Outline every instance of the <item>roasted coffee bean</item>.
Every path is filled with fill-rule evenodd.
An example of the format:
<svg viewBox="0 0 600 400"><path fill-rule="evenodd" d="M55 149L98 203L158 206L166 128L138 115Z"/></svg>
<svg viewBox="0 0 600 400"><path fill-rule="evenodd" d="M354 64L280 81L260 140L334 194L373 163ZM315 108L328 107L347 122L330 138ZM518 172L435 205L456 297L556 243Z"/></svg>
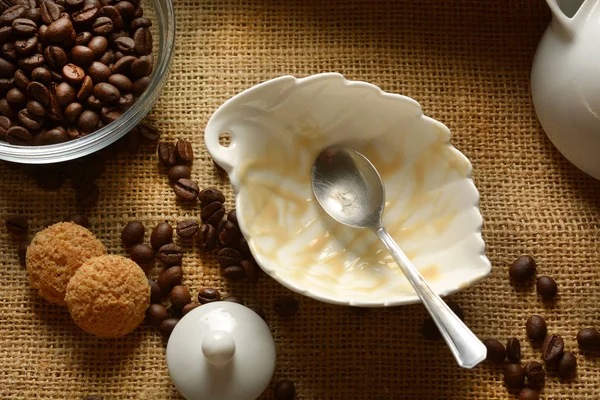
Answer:
<svg viewBox="0 0 600 400"><path fill-rule="evenodd" d="M40 5L41 18L44 23L48 25L52 24L52 23L60 18L62 11L58 5L52 1L43 1Z"/></svg>
<svg viewBox="0 0 600 400"><path fill-rule="evenodd" d="M118 51L114 51L114 57L113 57L115 62L119 60L125 56L126 55L117 50ZM111 70L114 65L114 63L111 67Z"/></svg>
<svg viewBox="0 0 600 400"><path fill-rule="evenodd" d="M16 112L10 104L6 99L7 98L0 98L0 114L13 120L16 118ZM6 139L5 137L2 139Z"/></svg>
<svg viewBox="0 0 600 400"><path fill-rule="evenodd" d="M537 291L540 296L545 300L548 300L556 296L558 290L556 282L550 277L546 276L543 276L538 278L536 285Z"/></svg>
<svg viewBox="0 0 600 400"><path fill-rule="evenodd" d="M93 51L89 47L80 45L77 45L71 49L71 58L74 63L81 67L86 67L90 65L94 61L95 55Z"/></svg>
<svg viewBox="0 0 600 400"><path fill-rule="evenodd" d="M39 82L31 82L27 88L27 94L29 98L37 100L41 104L46 108L50 107L52 102L52 96L48 88Z"/></svg>
<svg viewBox="0 0 600 400"><path fill-rule="evenodd" d="M132 221L127 224L123 229L121 235L122 242L127 246L131 246L138 243L142 242L144 238L145 228L141 222L137 221Z"/></svg>
<svg viewBox="0 0 600 400"><path fill-rule="evenodd" d="M61 47L57 46L50 46L45 49L44 53L46 62L48 66L52 69L56 71L61 70L68 62L68 57L65 51Z"/></svg>
<svg viewBox="0 0 600 400"><path fill-rule="evenodd" d="M84 133L89 133L94 131L97 127L100 120L98 113L90 110L84 110L80 115L77 121L77 126L80 131Z"/></svg>
<svg viewBox="0 0 600 400"><path fill-rule="evenodd" d="M72 214L65 218L66 223L67 222L72 222L76 224L84 227L89 228L90 224L89 220L87 216L83 214L79 214L75 213L77 214Z"/></svg>
<svg viewBox="0 0 600 400"><path fill-rule="evenodd" d="M27 10L26 18L27 18L35 22L37 26L41 21L42 23L40 8L36 7L35 8L31 8Z"/></svg>
<svg viewBox="0 0 600 400"><path fill-rule="evenodd" d="M28 130L23 127L19 126L13 126L7 130L6 135L6 141L10 144L15 145L26 146L30 145L32 141L32 137Z"/></svg>
<svg viewBox="0 0 600 400"><path fill-rule="evenodd" d="M75 89L67 82L63 82L56 86L55 93L56 99L61 107L64 107L73 102L76 101L77 93Z"/></svg>
<svg viewBox="0 0 600 400"><path fill-rule="evenodd" d="M42 104L35 100L31 100L27 102L26 106L28 111L33 114L39 117L43 117L46 113L46 111Z"/></svg>
<svg viewBox="0 0 600 400"><path fill-rule="evenodd" d="M525 380L525 370L518 364L511 363L506 366L504 372L504 381L507 388L512 389L519 389L523 387Z"/></svg>
<svg viewBox="0 0 600 400"><path fill-rule="evenodd" d="M25 17L26 15L27 8L21 5L14 5L4 10L0 18L0 24L6 25L10 25L16 19Z"/></svg>
<svg viewBox="0 0 600 400"><path fill-rule="evenodd" d="M43 119L30 112L25 108L18 112L18 119L22 126L31 131L35 131L41 128Z"/></svg>
<svg viewBox="0 0 600 400"><path fill-rule="evenodd" d="M215 201L203 207L201 211L201 217L202 221L216 227L223 218L225 214L225 209L222 202Z"/></svg>
<svg viewBox="0 0 600 400"><path fill-rule="evenodd" d="M36 23L30 19L26 18L16 18L12 23L12 30L14 35L22 37L30 37L37 33L38 28Z"/></svg>
<svg viewBox="0 0 600 400"><path fill-rule="evenodd" d="M183 275L183 269L179 266L174 266L167 269L160 274L157 280L157 283L161 289L161 293L165 296L169 293L174 286L181 284Z"/></svg>
<svg viewBox="0 0 600 400"><path fill-rule="evenodd" d="M181 311L182 315L184 316L194 309L200 306L200 304L196 303L189 303L184 306L183 307Z"/></svg>
<svg viewBox="0 0 600 400"><path fill-rule="evenodd" d="M223 203L225 202L225 198L222 192L218 189L213 187L209 187L201 191L199 195L199 199L202 205L207 205L214 202L218 202Z"/></svg>
<svg viewBox="0 0 600 400"><path fill-rule="evenodd" d="M191 296L189 291L187 287L183 285L175 285L171 291L170 296L171 303L174 308L180 310L187 304L191 303Z"/></svg>
<svg viewBox="0 0 600 400"><path fill-rule="evenodd" d="M62 143L68 141L69 137L66 131L67 130L55 128L44 132L37 135L36 138L39 138L41 145L46 145Z"/></svg>
<svg viewBox="0 0 600 400"><path fill-rule="evenodd" d="M138 132L141 140L147 143L156 143L160 138L160 132L155 127L145 124L138 124ZM189 177L182 176L182 178L190 178Z"/></svg>
<svg viewBox="0 0 600 400"><path fill-rule="evenodd" d="M154 258L154 250L149 246L145 244L139 243L133 245L130 250L130 258L134 261L140 265L146 265L152 262Z"/></svg>
<svg viewBox="0 0 600 400"><path fill-rule="evenodd" d="M178 160L181 164L192 164L194 156L193 155L193 150L190 142L184 139L178 139L175 146L176 148L176 156Z"/></svg>
<svg viewBox="0 0 600 400"><path fill-rule="evenodd" d="M233 243L238 243L241 237L241 233L239 229L236 225L229 221L225 221L220 226L218 230L218 238L219 244L223 247L233 247Z"/></svg>
<svg viewBox="0 0 600 400"><path fill-rule="evenodd" d="M13 78L0 78L0 91L5 91L5 92L11 89L15 86L15 79Z"/></svg>
<svg viewBox="0 0 600 400"><path fill-rule="evenodd" d="M170 167L176 164L176 155L175 144L168 142L161 142L158 146L158 153L159 159L165 166Z"/></svg>
<svg viewBox="0 0 600 400"><path fill-rule="evenodd" d="M542 357L546 362L550 362L558 359L562 354L564 350L564 343L563 338L557 335L553 334L548 336L547 336L543 343L542 348Z"/></svg>
<svg viewBox="0 0 600 400"><path fill-rule="evenodd" d="M133 33L134 49L138 56L147 55L152 52L153 42L152 35L150 31L146 28L139 28Z"/></svg>
<svg viewBox="0 0 600 400"><path fill-rule="evenodd" d="M187 239L191 238L195 236L199 228L199 226L197 222L193 220L185 220L178 222L176 229L177 235L183 239Z"/></svg>
<svg viewBox="0 0 600 400"><path fill-rule="evenodd" d="M114 26L113 22L110 18L106 17L98 17L92 25L92 32L97 35L101 35L104 36L110 34L114 30Z"/></svg>
<svg viewBox="0 0 600 400"><path fill-rule="evenodd" d="M0 44L2 44L9 40L12 34L12 27L10 26L2 26L4 27L0 27Z"/></svg>
<svg viewBox="0 0 600 400"><path fill-rule="evenodd" d="M76 102L72 102L65 108L64 112L64 116L68 123L73 123L78 120L79 117L83 111L83 107L80 103Z"/></svg>
<svg viewBox="0 0 600 400"><path fill-rule="evenodd" d="M25 91L27 90L27 87L31 82L27 75L24 71L20 70L15 71L14 79L14 83L20 90Z"/></svg>
<svg viewBox="0 0 600 400"><path fill-rule="evenodd" d="M14 87L15 88L10 89L6 95L6 100L7 98L8 102L14 105L20 105L24 104L27 98L25 93L18 88Z"/></svg>
<svg viewBox="0 0 600 400"><path fill-rule="evenodd" d="M39 42L37 36L33 36L26 39L20 40L15 41L15 49L16 53L20 56L27 56L37 51L38 46Z"/></svg>
<svg viewBox="0 0 600 400"><path fill-rule="evenodd" d="M153 249L158 250L163 246L167 244L172 242L173 233L173 229L169 223L165 221L158 224L152 231L150 241Z"/></svg>
<svg viewBox="0 0 600 400"><path fill-rule="evenodd" d="M120 14L116 8L112 6L108 5L110 6L105 6L101 8L100 12L100 16L106 17L111 19L112 22L115 30L120 30L124 27L124 22Z"/></svg>
<svg viewBox="0 0 600 400"><path fill-rule="evenodd" d="M93 36L90 32L84 31L86 32L81 32L77 34L75 44L77 46L87 46L92 38Z"/></svg>
<svg viewBox="0 0 600 400"><path fill-rule="evenodd" d="M273 391L275 400L293 400L295 396L295 386L293 382L289 380L279 380L275 385Z"/></svg>
<svg viewBox="0 0 600 400"><path fill-rule="evenodd" d="M572 378L575 374L577 365L577 360L573 353L569 352L564 352L560 357L557 363L557 370L558 374L561 378L566 379Z"/></svg>
<svg viewBox="0 0 600 400"><path fill-rule="evenodd" d="M125 1L119 1L115 6L115 7L119 12L122 17L127 20L130 20L134 18L135 14L135 6L131 3L133 2Z"/></svg>
<svg viewBox="0 0 600 400"><path fill-rule="evenodd" d="M162 294L160 288L156 282L157 281L151 280L153 279L148 279L148 282L151 289L150 300L152 304L160 304L162 301Z"/></svg>
<svg viewBox="0 0 600 400"><path fill-rule="evenodd" d="M600 332L594 328L583 328L578 332L577 337L577 341L579 346L581 350L588 351L593 351L600 350Z"/></svg>
<svg viewBox="0 0 600 400"><path fill-rule="evenodd" d="M287 318L296 315L298 311L299 305L298 301L289 296L279 297L279 298L275 300L274 307L275 312L281 317Z"/></svg>
<svg viewBox="0 0 600 400"><path fill-rule="evenodd" d="M108 80L112 73L109 67L99 62L95 61L90 66L87 71L87 73L96 84L108 81Z"/></svg>
<svg viewBox="0 0 600 400"><path fill-rule="evenodd" d="M72 14L72 18L75 23L82 26L91 24L98 16L100 12L100 8L96 5L92 4L87 4L80 10L76 11Z"/></svg>
<svg viewBox="0 0 600 400"><path fill-rule="evenodd" d="M101 36L96 36L91 38L87 46L89 48L93 51L95 57L98 58L102 56L107 50L108 46L108 41L105 37Z"/></svg>
<svg viewBox="0 0 600 400"><path fill-rule="evenodd" d="M508 339L506 347L507 356L509 361L513 363L519 363L521 358L521 350L520 343L518 339L513 337L513 338Z"/></svg>
<svg viewBox="0 0 600 400"><path fill-rule="evenodd" d="M74 30L72 23L68 18L60 18L49 24L48 29L46 35L47 40L53 43L61 43L65 41L70 37Z"/></svg>
<svg viewBox="0 0 600 400"><path fill-rule="evenodd" d="M181 248L177 244L173 243L169 243L160 247L157 253L157 257L164 265L169 266L181 265L182 260L183 256L183 252Z"/></svg>
<svg viewBox="0 0 600 400"><path fill-rule="evenodd" d="M230 266L223 269L221 273L222 276L230 280L235 281L239 281L247 279L247 277L245 271L242 266L235 265L234 266Z"/></svg>
<svg viewBox="0 0 600 400"><path fill-rule="evenodd" d="M115 60L114 51L111 49L109 49L100 57L98 61L103 64L107 66L108 66L110 70L114 64Z"/></svg>
<svg viewBox="0 0 600 400"><path fill-rule="evenodd" d="M538 362L534 361L529 361L525 366L525 373L529 385L535 388L540 388L544 386L545 382L545 371L542 364Z"/></svg>
<svg viewBox="0 0 600 400"><path fill-rule="evenodd" d="M119 100L117 104L118 107L122 109L127 109L132 106L135 101L135 100L134 96L130 93L126 94L124 94Z"/></svg>
<svg viewBox="0 0 600 400"><path fill-rule="evenodd" d="M235 210L231 210L227 215L227 220L233 224L237 227L239 227L236 210L234 209Z"/></svg>
<svg viewBox="0 0 600 400"><path fill-rule="evenodd" d="M255 284L258 282L259 276L259 270L257 266L252 262L247 260L242 260L244 261L241 261L240 265L243 269L246 277L250 283Z"/></svg>
<svg viewBox="0 0 600 400"><path fill-rule="evenodd" d="M121 96L121 94L117 88L113 85L109 83L103 82L95 85L94 89L94 93L95 97L104 102L110 103L114 103L118 101Z"/></svg>
<svg viewBox="0 0 600 400"><path fill-rule="evenodd" d="M242 256L240 252L235 249L231 248L224 248L219 251L217 259L220 266L224 268L231 266L237 265L239 266L242 260Z"/></svg>
<svg viewBox="0 0 600 400"><path fill-rule="evenodd" d="M18 61L17 56L14 44L14 42L8 42L3 44L1 48L1 52L4 58L0 62L0 71L1 77L9 78L14 74L15 68L13 63Z"/></svg>
<svg viewBox="0 0 600 400"><path fill-rule="evenodd" d="M131 71L131 67L132 63L136 60L136 57L132 56L125 56L117 60L112 68L112 72L116 74L130 75Z"/></svg>
<svg viewBox="0 0 600 400"><path fill-rule="evenodd" d="M171 183L174 183L181 179L189 179L191 176L191 169L187 166L181 165L177 165L172 167L169 171L168 176Z"/></svg>
<svg viewBox="0 0 600 400"><path fill-rule="evenodd" d="M482 342L486 347L487 351L487 355L486 359L492 362L497 363L501 363L505 360L506 356L506 350L504 345L499 341L495 339L487 339Z"/></svg>
<svg viewBox="0 0 600 400"><path fill-rule="evenodd" d="M87 185L80 187L76 189L76 199L79 204L85 207L89 207L93 206L98 202L99 196L99 189L97 185L92 183Z"/></svg>
<svg viewBox="0 0 600 400"><path fill-rule="evenodd" d="M178 198L185 201L193 201L197 199L200 190L196 182L189 179L181 178L174 184L173 189Z"/></svg>
<svg viewBox="0 0 600 400"><path fill-rule="evenodd" d="M215 227L211 225L207 224L202 224L199 229L197 241L199 249L203 251L210 251L216 248L217 242L217 232Z"/></svg>
<svg viewBox="0 0 600 400"><path fill-rule="evenodd" d="M5 223L6 228L8 232L13 238L18 239L22 239L26 238L29 228L29 224L27 218L20 215L10 216L10 217L6 218Z"/></svg>
<svg viewBox="0 0 600 400"><path fill-rule="evenodd" d="M114 121L120 117L124 113L121 109L113 107L101 107L101 115L102 121L108 124ZM132 136L127 135L127 136L123 138L127 143L132 143L133 141L137 141L137 149L139 149L139 143L138 139L136 135L130 135ZM137 153L137 150L132 152L133 153Z"/></svg>
<svg viewBox="0 0 600 400"><path fill-rule="evenodd" d="M78 85L82 83L85 77L85 71L80 67L74 64L70 63L63 66L62 71L65 80L71 84Z"/></svg>
<svg viewBox="0 0 600 400"><path fill-rule="evenodd" d="M537 315L533 315L526 321L526 331L528 338L532 341L536 342L541 341L546 337L547 331L547 325L545 321L541 316Z"/></svg>
<svg viewBox="0 0 600 400"><path fill-rule="evenodd" d="M519 396L519 400L539 400L539 392L533 389L528 387L524 387L520 392Z"/></svg>
<svg viewBox="0 0 600 400"><path fill-rule="evenodd" d="M509 268L509 276L517 283L523 283L528 281L535 275L536 271L536 262L531 256L527 255L523 255L518 258Z"/></svg>
<svg viewBox="0 0 600 400"><path fill-rule="evenodd" d="M67 134L70 139L74 139L79 138L84 136L85 135L76 128L77 127L69 126L67 129Z"/></svg>
<svg viewBox="0 0 600 400"><path fill-rule="evenodd" d="M181 319L177 318L168 318L164 320L160 323L159 330L163 338L168 339L170 335L179 321Z"/></svg>
<svg viewBox="0 0 600 400"><path fill-rule="evenodd" d="M155 326L158 326L165 320L169 317L166 307L161 304L152 303L146 311L146 318L149 323Z"/></svg>
<svg viewBox="0 0 600 400"><path fill-rule="evenodd" d="M110 76L108 82L118 89L120 92L124 93L128 93L131 89L132 84L131 80L127 77L123 75L119 74L115 74Z"/></svg>
<svg viewBox="0 0 600 400"><path fill-rule="evenodd" d="M127 36L117 38L114 42L114 43L117 49L122 52L122 53L131 55L135 54L135 43L133 39Z"/></svg>
<svg viewBox="0 0 600 400"><path fill-rule="evenodd" d="M80 89L77 95L77 100L80 102L86 101L93 92L93 82L91 77L89 76L85 76L85 77L82 84Z"/></svg>
<svg viewBox="0 0 600 400"><path fill-rule="evenodd" d="M150 81L150 77L143 77L134 81L132 85L132 89L131 91L133 95L138 97L142 95L145 91L149 85Z"/></svg>
<svg viewBox="0 0 600 400"><path fill-rule="evenodd" d="M43 84L44 85L49 85L52 79L52 78L51 74L49 70L43 67L38 67L31 72L31 79L32 81L36 81Z"/></svg>
<svg viewBox="0 0 600 400"><path fill-rule="evenodd" d="M136 60L132 63L131 68L132 73L135 77L140 78L146 77L150 75L152 71L152 64L148 56L141 56Z"/></svg>
<svg viewBox="0 0 600 400"><path fill-rule="evenodd" d="M80 8L84 6L85 4L85 0L65 0L65 4L69 7L74 8Z"/></svg>
<svg viewBox="0 0 600 400"><path fill-rule="evenodd" d="M152 25L152 23L149 19L145 18L135 18L131 23L131 29L134 31L140 28L150 28Z"/></svg>
<svg viewBox="0 0 600 400"><path fill-rule="evenodd" d="M200 288L198 292L198 302L201 304L205 304L221 300L221 296L219 291L217 289L207 288Z"/></svg>
<svg viewBox="0 0 600 400"><path fill-rule="evenodd" d="M4 138L8 130L12 125L12 123L10 119L6 117L2 116L0 116L0 138Z"/></svg>

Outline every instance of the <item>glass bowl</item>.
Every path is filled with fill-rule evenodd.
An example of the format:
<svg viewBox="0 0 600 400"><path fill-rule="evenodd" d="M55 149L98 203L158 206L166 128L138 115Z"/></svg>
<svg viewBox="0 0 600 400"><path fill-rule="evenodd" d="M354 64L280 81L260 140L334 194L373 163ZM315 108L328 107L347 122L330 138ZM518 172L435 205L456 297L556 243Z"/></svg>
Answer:
<svg viewBox="0 0 600 400"><path fill-rule="evenodd" d="M26 164L45 164L62 162L83 157L106 147L118 140L134 128L148 114L158 98L166 82L171 65L174 53L176 21L172 0L148 0L142 2L143 6L149 4L153 7L146 6L146 12L145 16L153 21L153 34L156 44L158 36L158 46L155 45L153 54L155 61L153 70L148 88L128 110L116 120L87 136L55 145L37 146L16 146L0 141L0 160ZM155 14L150 14L152 8Z"/></svg>

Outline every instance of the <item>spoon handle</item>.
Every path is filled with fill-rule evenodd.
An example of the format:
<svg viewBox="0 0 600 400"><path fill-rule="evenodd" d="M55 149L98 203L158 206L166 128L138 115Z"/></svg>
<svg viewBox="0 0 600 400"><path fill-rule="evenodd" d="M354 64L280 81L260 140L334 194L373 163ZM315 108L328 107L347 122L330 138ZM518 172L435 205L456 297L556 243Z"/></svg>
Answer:
<svg viewBox="0 0 600 400"><path fill-rule="evenodd" d="M452 352L459 365L464 368L472 368L485 359L487 351L485 346L473 333L453 312L441 298L431 288L416 268L400 248L384 227L379 227L374 230L391 254L415 290L434 321Z"/></svg>

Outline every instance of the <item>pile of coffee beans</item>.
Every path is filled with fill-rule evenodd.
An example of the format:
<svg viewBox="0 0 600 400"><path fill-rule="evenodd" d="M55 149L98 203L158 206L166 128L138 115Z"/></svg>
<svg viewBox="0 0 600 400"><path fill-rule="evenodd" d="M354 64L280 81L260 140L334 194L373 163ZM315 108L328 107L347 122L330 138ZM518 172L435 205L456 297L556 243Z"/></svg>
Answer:
<svg viewBox="0 0 600 400"><path fill-rule="evenodd" d="M152 22L143 16L143 10L138 0L125 1L109 0L36 0L12 1L17 4L9 8L5 0L0 2L3 12L0 17L0 139L14 145L45 145L61 143L88 135L122 115L148 87L154 62L152 54L153 40L150 29Z"/></svg>
<svg viewBox="0 0 600 400"><path fill-rule="evenodd" d="M529 255L522 255L513 262L509 268L509 275L513 283L518 285L522 285L530 283L532 278L536 275L537 269L536 261ZM550 277L546 276L542 276L537 279L536 286L537 292L543 300L551 300L558 294L558 287L555 281Z"/></svg>
<svg viewBox="0 0 600 400"><path fill-rule="evenodd" d="M192 146L190 142L184 139L178 139L175 143L169 142L163 142L159 143L157 151L160 162L169 169L167 174L174 192L178 199L185 202L192 202L197 200L200 190L197 182L191 180L191 165L194 159L194 154Z"/></svg>

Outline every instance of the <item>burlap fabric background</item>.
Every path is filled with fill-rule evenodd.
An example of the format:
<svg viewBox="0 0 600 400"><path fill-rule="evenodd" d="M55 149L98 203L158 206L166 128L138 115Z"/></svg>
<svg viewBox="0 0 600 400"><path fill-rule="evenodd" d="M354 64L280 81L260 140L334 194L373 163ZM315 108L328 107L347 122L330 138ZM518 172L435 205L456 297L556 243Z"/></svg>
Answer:
<svg viewBox="0 0 600 400"><path fill-rule="evenodd" d="M176 55L170 80L151 116L167 140L183 136L193 142L196 158L192 172L202 186L215 185L227 191L229 207L233 199L228 183L215 172L203 144L202 133L210 114L229 97L262 81L285 74L300 76L337 70L351 79L370 81L385 90L411 96L421 103L425 113L447 124L453 133L453 144L472 160L485 223L483 231L493 268L490 278L453 298L464 307L467 323L481 338L517 336L523 343L524 361L540 358L540 351L527 343L523 325L532 312L546 316L550 332L561 334L580 362L577 379L564 384L552 373L543 393L543 399L600 399L600 360L580 355L575 336L581 326L600 326L599 249L600 183L577 171L553 148L536 119L529 95L529 71L535 47L550 17L542 0L504 1L308 1L254 0L224 1L176 0L178 29ZM516 398L502 386L501 368L484 364L471 371L458 369L443 342L424 342L419 333L425 314L422 306L371 310L364 314L302 298L299 315L284 322L273 313L273 298L289 292L267 277L257 285L231 284L221 279L214 260L188 246L184 261L186 281L195 297L199 286L214 286L263 307L277 343L278 356L275 378L295 380L299 399L406 399L419 400ZM145 325L121 340L100 340L82 332L70 319L65 309L42 302L28 286L25 270L18 265L16 248L3 228L0 240L0 399L79 399L95 393L107 399L179 399L167 375L164 343L155 329ZM118 237L123 224L137 218L150 227L164 219L174 222L185 217L199 217L198 208L185 208L177 203L152 149L118 157L99 182L103 194L98 206L86 211L92 220L92 229L114 253L125 254ZM42 192L22 172L0 167L0 217L16 213L28 215L34 232L78 209L69 185L57 192ZM559 299L551 306L542 305L532 288L516 292L507 279L507 265L524 252L536 256L540 272L555 277L560 287ZM261 399L274 399L270 388Z"/></svg>

